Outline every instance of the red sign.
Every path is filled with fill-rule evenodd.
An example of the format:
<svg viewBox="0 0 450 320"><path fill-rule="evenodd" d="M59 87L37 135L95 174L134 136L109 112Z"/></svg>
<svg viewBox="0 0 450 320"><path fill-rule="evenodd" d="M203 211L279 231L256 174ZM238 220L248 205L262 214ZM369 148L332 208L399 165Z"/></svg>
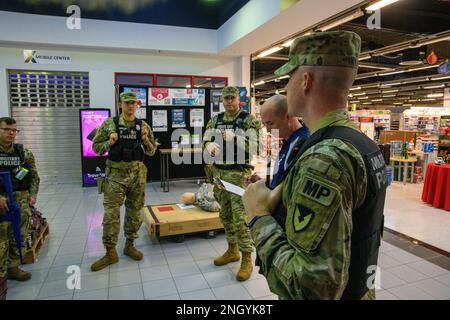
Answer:
<svg viewBox="0 0 450 320"><path fill-rule="evenodd" d="M158 100L163 100L163 99L168 97L169 93L169 89L165 88L152 88L151 91L151 95Z"/></svg>
<svg viewBox="0 0 450 320"><path fill-rule="evenodd" d="M365 123L369 123L373 122L373 117L359 117L359 121L360 123L364 122Z"/></svg>

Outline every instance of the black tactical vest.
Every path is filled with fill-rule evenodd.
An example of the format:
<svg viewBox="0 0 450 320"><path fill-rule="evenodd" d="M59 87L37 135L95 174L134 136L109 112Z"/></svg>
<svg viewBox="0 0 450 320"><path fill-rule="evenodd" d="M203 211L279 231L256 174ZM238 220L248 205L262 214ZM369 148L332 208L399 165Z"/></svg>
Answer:
<svg viewBox="0 0 450 320"><path fill-rule="evenodd" d="M326 139L337 139L345 141L353 145L360 153L364 161L368 178L366 197L361 207L352 212L353 231L351 237L351 257L349 269L349 277L348 282L343 294L342 299L347 300L353 299L358 300L362 298L369 290L368 286L369 278L374 275L374 270L369 266L377 266L378 252L381 240L384 224L384 215L383 215L387 184L387 180L384 159L378 147L372 140L362 133L358 131L347 127L339 126L329 126L319 130L309 137L297 153L294 160L291 163L282 180L284 179L290 170L305 151L316 144ZM273 216L281 226L285 229L285 223L287 211L281 200Z"/></svg>
<svg viewBox="0 0 450 320"><path fill-rule="evenodd" d="M29 170L29 165L25 163L24 154L24 149L22 144L13 144L13 151L10 153L4 152L0 152L0 171L5 172L10 172L13 187L13 191L26 191L30 189L31 178L31 174L29 171L22 180L18 180L15 176L20 168L24 168ZM0 185L0 192L5 194L6 190L2 182Z"/></svg>
<svg viewBox="0 0 450 320"><path fill-rule="evenodd" d="M120 118L116 117L113 119L116 127L116 131L118 135L118 141L110 148L108 159L112 160L117 162L122 161L128 162L137 160L138 161L143 161L145 157L145 148L142 142L141 136L142 124L142 120L138 119L135 120L135 127L127 127L123 125L119 125L119 119Z"/></svg>
<svg viewBox="0 0 450 320"><path fill-rule="evenodd" d="M235 156L233 156L233 163L237 165L249 165L251 160L249 153L245 150L239 150L239 149L235 140L232 141L224 141L223 148L217 157L225 162L228 158L227 159L227 154L231 154ZM243 128L244 122L249 115L247 112L241 111L239 115L230 123L224 121L224 117L225 113L220 113L218 116L217 121L214 128L220 130L222 133L226 130L231 130L235 133L236 130ZM243 154L245 155L245 163L238 163L238 155Z"/></svg>

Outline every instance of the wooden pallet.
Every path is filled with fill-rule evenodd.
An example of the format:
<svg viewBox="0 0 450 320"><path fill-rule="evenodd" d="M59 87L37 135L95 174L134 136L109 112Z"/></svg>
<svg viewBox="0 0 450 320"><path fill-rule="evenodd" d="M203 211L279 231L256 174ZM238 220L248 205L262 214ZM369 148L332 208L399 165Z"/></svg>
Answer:
<svg viewBox="0 0 450 320"><path fill-rule="evenodd" d="M157 241L159 237L174 236L178 236L197 233L201 233L224 229L219 217L219 212L207 212L198 207L187 209L181 209L175 204L168 204L166 205L157 205L144 207L142 211L143 216L148 228L152 241Z"/></svg>
<svg viewBox="0 0 450 320"><path fill-rule="evenodd" d="M38 253L45 240L49 234L49 224L47 223L43 228L40 234L35 240L32 246L25 254L23 259L24 259L23 263L26 264L30 264L35 263L37 259Z"/></svg>

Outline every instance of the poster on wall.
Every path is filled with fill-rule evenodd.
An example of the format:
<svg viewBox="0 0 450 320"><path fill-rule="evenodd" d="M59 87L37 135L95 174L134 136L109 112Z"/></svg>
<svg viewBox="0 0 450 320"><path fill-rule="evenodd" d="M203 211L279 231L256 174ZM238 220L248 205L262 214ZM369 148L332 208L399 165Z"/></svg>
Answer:
<svg viewBox="0 0 450 320"><path fill-rule="evenodd" d="M375 127L373 122L361 122L360 125L360 130L370 138L370 139L374 140Z"/></svg>
<svg viewBox="0 0 450 320"><path fill-rule="evenodd" d="M149 88L148 101L148 105L155 106L166 106L170 105L183 106L204 106L205 102L205 89L180 89L158 88Z"/></svg>
<svg viewBox="0 0 450 320"><path fill-rule="evenodd" d="M146 106L147 104L147 88L138 88L128 87L124 87L123 90L123 92L131 92L135 93L137 97L141 103L141 106Z"/></svg>
<svg viewBox="0 0 450 320"><path fill-rule="evenodd" d="M211 90L211 117L225 111L222 100L222 95L221 91L223 90Z"/></svg>
<svg viewBox="0 0 450 320"><path fill-rule="evenodd" d="M190 126L193 127L203 127L204 125L204 110L202 109L191 109L190 112Z"/></svg>
<svg viewBox="0 0 450 320"><path fill-rule="evenodd" d="M136 117L136 118L144 120L146 120L146 107L141 107L137 108L135 113Z"/></svg>
<svg viewBox="0 0 450 320"><path fill-rule="evenodd" d="M152 128L154 132L166 132L168 131L168 127L167 110L152 110Z"/></svg>
<svg viewBox="0 0 450 320"><path fill-rule="evenodd" d="M173 109L172 112L172 128L179 128L186 127L185 114L185 110L183 109Z"/></svg>
<svg viewBox="0 0 450 320"><path fill-rule="evenodd" d="M97 183L96 179L99 176L105 177L105 165L108 152L99 157L94 151L92 147L93 143L92 141L95 135L96 129L101 126L106 119L110 117L110 109L80 109L80 128L81 150L82 174L82 183L83 187L90 186L95 186Z"/></svg>

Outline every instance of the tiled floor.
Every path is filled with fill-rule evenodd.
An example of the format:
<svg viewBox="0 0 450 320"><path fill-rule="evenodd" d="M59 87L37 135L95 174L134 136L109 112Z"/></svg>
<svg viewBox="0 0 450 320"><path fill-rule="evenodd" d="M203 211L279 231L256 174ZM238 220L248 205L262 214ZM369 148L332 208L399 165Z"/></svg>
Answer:
<svg viewBox="0 0 450 320"><path fill-rule="evenodd" d="M203 300L212 299L278 299L270 291L264 277L259 275L256 268L250 280L242 283L236 281L235 276L239 267L239 263L219 267L213 266L212 259L223 252L227 246L223 233L212 239L205 239L199 236L187 237L184 243L176 243L163 239L158 245L151 242L144 224L140 231L140 237L136 244L144 254L144 260L137 262L123 256L121 251L124 241L123 234L121 234L118 250L120 259L118 263L96 273L90 271L90 264L105 253L101 242L102 228L102 196L97 194L96 188L84 189L75 185L42 186L38 203L38 207L50 223L50 235L40 252L39 259L35 264L23 266L27 270L32 271L33 276L30 281L23 283L9 281L8 299L93 299L97 300L112 299L195 299ZM417 246L386 231L380 254L380 287L377 293L378 299L450 299L450 263L447 267L447 258L425 248ZM146 204L178 203L182 192L196 190L197 184L187 181L179 181L171 184L171 193L162 193L158 183L147 184ZM69 274L65 272L70 265L78 265L81 270L81 289L67 290ZM392 201L395 196L391 194L386 206L391 226L397 219Z"/></svg>

